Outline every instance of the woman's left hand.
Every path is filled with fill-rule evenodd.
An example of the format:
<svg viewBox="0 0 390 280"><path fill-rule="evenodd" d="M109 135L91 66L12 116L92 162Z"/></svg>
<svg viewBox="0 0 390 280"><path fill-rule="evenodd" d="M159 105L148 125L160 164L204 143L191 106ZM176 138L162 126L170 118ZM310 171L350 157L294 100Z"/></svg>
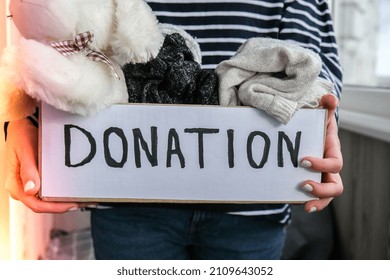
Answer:
<svg viewBox="0 0 390 280"><path fill-rule="evenodd" d="M324 158L306 157L302 159L301 164L304 167L317 171L322 172L322 181L321 183L310 180L306 181L302 184L302 189L307 192L319 198L317 199L306 202L304 210L310 213L322 210L329 205L333 198L341 195L343 191L343 185L341 177L339 173L343 166L343 160L341 150L340 141L338 135L338 128L335 116L335 111L338 105L337 97L331 94L329 94L322 97L320 104L323 108L328 109L328 117L326 134L324 152Z"/></svg>

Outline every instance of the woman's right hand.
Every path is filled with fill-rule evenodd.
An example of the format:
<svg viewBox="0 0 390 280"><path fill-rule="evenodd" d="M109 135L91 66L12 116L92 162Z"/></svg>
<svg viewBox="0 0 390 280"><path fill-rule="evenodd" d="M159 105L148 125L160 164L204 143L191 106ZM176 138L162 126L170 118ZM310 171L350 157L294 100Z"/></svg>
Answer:
<svg viewBox="0 0 390 280"><path fill-rule="evenodd" d="M38 195L41 185L41 183L37 165L38 161L38 129L27 119L24 119L16 121L10 122L8 128L6 146L6 179L5 186L11 197L16 200L20 201L33 211L39 213L62 213L77 210L85 205L74 203L48 202L41 200Z"/></svg>

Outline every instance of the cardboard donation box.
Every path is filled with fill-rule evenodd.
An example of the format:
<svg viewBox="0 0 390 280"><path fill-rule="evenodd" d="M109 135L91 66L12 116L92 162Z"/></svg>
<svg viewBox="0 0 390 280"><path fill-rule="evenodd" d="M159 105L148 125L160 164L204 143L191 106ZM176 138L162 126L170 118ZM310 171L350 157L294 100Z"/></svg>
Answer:
<svg viewBox="0 0 390 280"><path fill-rule="evenodd" d="M287 125L283 125L262 111L254 108L243 107L189 106L138 104L116 105L91 117L84 117L57 110L47 104L42 104L40 124L40 170L42 182L41 195L42 199L50 201L78 201L147 202L212 203L303 202L314 198L300 190L300 185L306 180L321 181L321 174L298 166L301 159L306 156L322 157L326 119L326 109L300 109Z"/></svg>

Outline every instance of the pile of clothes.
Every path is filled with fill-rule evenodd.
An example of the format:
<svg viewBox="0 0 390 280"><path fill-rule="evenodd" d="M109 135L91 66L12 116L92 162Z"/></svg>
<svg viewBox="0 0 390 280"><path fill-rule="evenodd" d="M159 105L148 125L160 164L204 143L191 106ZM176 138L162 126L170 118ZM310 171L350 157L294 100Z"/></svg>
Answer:
<svg viewBox="0 0 390 280"><path fill-rule="evenodd" d="M296 111L303 107L316 108L319 104L319 100L323 95L332 91L334 85L319 76L322 66L322 62L319 56L312 51L281 40L266 38L253 38L246 41L237 51L236 55L218 65L215 71L203 70L200 61L193 49L188 42L189 38L183 38L182 34L173 33L165 36L165 40L160 52L156 58L144 64L127 64L123 68L127 83L129 102L134 103L196 104L207 105L237 106L244 105L262 109L285 125L290 120Z"/></svg>

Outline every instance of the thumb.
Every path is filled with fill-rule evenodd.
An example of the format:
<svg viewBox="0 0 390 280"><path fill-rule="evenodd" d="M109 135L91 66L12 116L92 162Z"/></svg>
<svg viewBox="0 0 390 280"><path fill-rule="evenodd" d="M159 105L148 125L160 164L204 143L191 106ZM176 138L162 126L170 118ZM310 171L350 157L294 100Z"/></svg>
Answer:
<svg viewBox="0 0 390 280"><path fill-rule="evenodd" d="M38 169L37 164L36 157L32 151L24 153L22 157L20 157L20 177L24 188L24 192L28 195L35 195L39 192L41 183Z"/></svg>

